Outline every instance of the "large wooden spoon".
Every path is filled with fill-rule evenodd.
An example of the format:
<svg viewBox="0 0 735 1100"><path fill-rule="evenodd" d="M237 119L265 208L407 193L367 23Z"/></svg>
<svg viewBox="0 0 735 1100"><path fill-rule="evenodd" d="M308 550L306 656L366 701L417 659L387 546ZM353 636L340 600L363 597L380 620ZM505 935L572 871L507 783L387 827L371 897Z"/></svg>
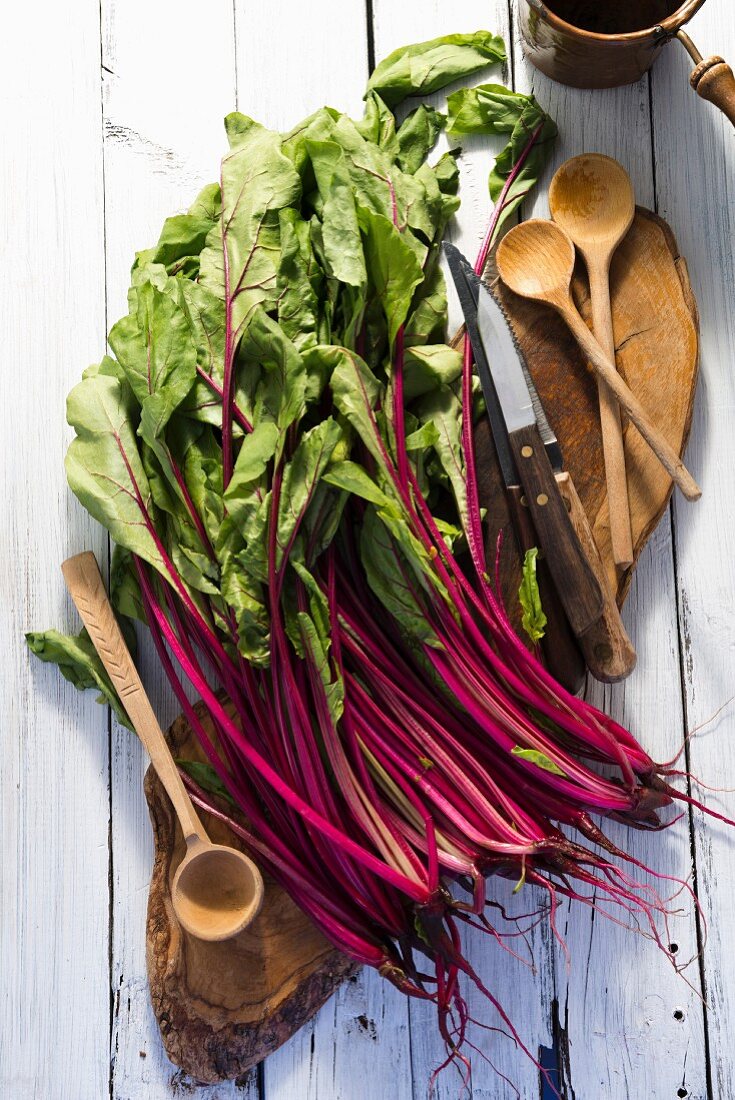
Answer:
<svg viewBox="0 0 735 1100"><path fill-rule="evenodd" d="M263 880L257 867L243 852L225 845L216 845L211 842L193 806L156 718L108 599L94 553L85 552L63 562L62 571L71 595L93 643L172 803L180 823L186 844L186 854L176 872L172 887L173 908L182 927L200 940L226 941L245 929L257 915L263 899Z"/></svg>
<svg viewBox="0 0 735 1100"><path fill-rule="evenodd" d="M615 362L616 354L609 280L612 257L631 227L635 214L635 198L629 175L618 162L600 154L586 154L567 161L553 177L549 194L550 209L554 221L565 230L584 259L589 277L594 335L611 362ZM620 572L627 570L634 561L624 444L619 405L607 384L598 376L599 405L609 507L611 543L614 561Z"/></svg>
<svg viewBox="0 0 735 1100"><path fill-rule="evenodd" d="M533 220L521 224L509 232L497 250L496 260L500 277L509 289L520 296L548 304L561 315L588 360L616 396L619 403L688 500L698 500L701 496L701 490L676 452L618 373L616 368L597 342L577 310L571 295L571 283L575 262L575 246L566 233L552 222Z"/></svg>

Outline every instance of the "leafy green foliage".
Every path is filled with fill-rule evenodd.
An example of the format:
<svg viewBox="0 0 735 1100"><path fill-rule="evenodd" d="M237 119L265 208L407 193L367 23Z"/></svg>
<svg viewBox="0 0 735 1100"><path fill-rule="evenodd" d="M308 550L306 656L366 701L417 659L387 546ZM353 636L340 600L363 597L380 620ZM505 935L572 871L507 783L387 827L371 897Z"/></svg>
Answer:
<svg viewBox="0 0 735 1100"><path fill-rule="evenodd" d="M544 636L548 620L543 610L537 580L537 570L538 548L533 548L526 553L523 566L523 577L519 593L519 597L523 613L522 625L526 633L534 644L538 643Z"/></svg>
<svg viewBox="0 0 735 1100"><path fill-rule="evenodd" d="M79 689L97 688L101 693L98 701L109 704L113 709L118 720L129 728L132 726L85 628L76 636L63 635L54 630L27 633L25 637L30 650L44 662L56 664L64 677Z"/></svg>
<svg viewBox="0 0 735 1100"><path fill-rule="evenodd" d="M321 555L348 530L370 587L416 645L438 644L426 612L436 594L449 600L426 545L415 534L410 503L396 484L396 467L403 448L418 487L435 510L434 525L450 548L464 539L468 510L459 397L462 356L446 344L447 300L439 253L447 224L459 205L457 150L429 159L447 122L452 133L509 133L510 142L493 175L493 194L524 151L524 141L543 116L535 101L492 84L449 96L449 115L421 102L397 125L393 109L407 97L424 96L505 59L504 43L486 30L430 40L396 51L377 67L367 88L364 118L356 122L333 108L321 108L283 136L236 112L225 119L229 144L218 182L205 187L187 212L166 219L156 245L136 254L126 315L110 329L111 355L89 370L68 398L68 419L77 434L66 455L69 484L89 512L107 527L116 543L111 570L111 598L129 634L129 619L146 620L135 558L154 566L159 596L167 584L222 635L222 644L258 669L271 664L275 616L279 616L292 646L322 684L332 719L338 721L344 689L334 667ZM79 687L93 683L118 706L85 635L73 640L52 634L31 636L34 653L59 663ZM397 363L402 371L404 410L395 413ZM540 148L526 161L529 172L539 164ZM230 419L222 408L226 388L232 401ZM216 789L201 770L197 779L208 790ZM517 180L509 198L520 199Z"/></svg>
<svg viewBox="0 0 735 1100"><path fill-rule="evenodd" d="M512 754L518 758L528 761L553 774L564 775L565 773L544 753L536 750L526 749L517 746L512 749Z"/></svg>
<svg viewBox="0 0 735 1100"><path fill-rule="evenodd" d="M510 134L509 142L497 159L489 178L490 195L495 203L503 196L502 208L496 223L496 232L508 220L540 178L558 133L555 123L540 107L534 96L514 92L497 84L488 84L472 89L461 89L448 97L448 130L455 135L483 135ZM523 164L520 171L516 171L522 158Z"/></svg>
<svg viewBox="0 0 735 1100"><path fill-rule="evenodd" d="M441 89L455 80L469 76L489 66L507 60L503 40L485 30L470 34L452 34L395 50L376 67L368 83L368 91L377 92L389 107L394 107L410 96L424 96Z"/></svg>

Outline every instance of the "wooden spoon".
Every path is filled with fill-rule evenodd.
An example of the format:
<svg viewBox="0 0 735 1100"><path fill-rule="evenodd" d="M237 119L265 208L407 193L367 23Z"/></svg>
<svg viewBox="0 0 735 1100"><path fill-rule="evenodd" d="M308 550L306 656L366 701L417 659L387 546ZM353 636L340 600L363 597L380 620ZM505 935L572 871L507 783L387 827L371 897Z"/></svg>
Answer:
<svg viewBox="0 0 735 1100"><path fill-rule="evenodd" d="M598 342L613 364L616 355L609 281L612 257L631 227L635 214L635 198L629 175L617 161L599 154L586 154L569 160L559 169L551 183L549 199L553 220L566 231L585 261L589 277L594 333ZM609 506L612 550L615 563L621 571L628 569L634 561L624 445L619 405L606 383L598 376L599 404Z"/></svg>
<svg viewBox="0 0 735 1100"><path fill-rule="evenodd" d="M571 297L571 283L575 262L574 244L566 233L552 222L533 220L521 224L509 232L498 248L496 258L499 275L509 289L520 296L549 304L561 315L587 358L615 395L619 403L688 500L698 500L701 496L701 490L676 452L618 373L614 364L603 351L580 315Z"/></svg>
<svg viewBox="0 0 735 1100"><path fill-rule="evenodd" d="M86 552L64 561L62 570L66 583L94 645L125 707L129 717L172 803L182 829L187 850L173 880L172 899L175 914L185 930L201 940L220 941L235 936L252 922L260 909L263 897L263 880L257 867L245 854L233 848L211 842L192 804L144 689L108 599L94 554Z"/></svg>

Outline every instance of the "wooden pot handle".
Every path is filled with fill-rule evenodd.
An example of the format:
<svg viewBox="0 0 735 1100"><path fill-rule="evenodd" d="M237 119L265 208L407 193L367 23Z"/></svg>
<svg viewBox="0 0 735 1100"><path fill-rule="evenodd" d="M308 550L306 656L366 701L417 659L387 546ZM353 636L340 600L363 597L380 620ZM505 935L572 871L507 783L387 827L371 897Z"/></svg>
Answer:
<svg viewBox="0 0 735 1100"><path fill-rule="evenodd" d="M719 55L710 58L702 60L691 74L691 82L692 86L700 97L711 102L723 112L735 127L735 75L731 67Z"/></svg>
<svg viewBox="0 0 735 1100"><path fill-rule="evenodd" d="M735 75L732 69L720 55L704 59L689 36L683 31L679 31L677 36L685 47L697 65L690 76L691 85L700 97L712 103L724 113L731 123L735 126Z"/></svg>

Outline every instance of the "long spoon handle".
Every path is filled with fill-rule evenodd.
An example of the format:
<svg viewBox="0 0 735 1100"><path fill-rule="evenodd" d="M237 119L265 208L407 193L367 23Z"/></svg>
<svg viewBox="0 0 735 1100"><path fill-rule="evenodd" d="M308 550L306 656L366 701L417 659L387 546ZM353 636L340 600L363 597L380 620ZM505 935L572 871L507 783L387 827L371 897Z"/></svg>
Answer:
<svg viewBox="0 0 735 1100"><path fill-rule="evenodd" d="M570 299L553 303L560 312L585 355L599 375L606 383L620 404L686 498L692 502L701 498L701 490L679 456L659 429L654 425L643 406L626 384L595 339L577 310L574 302Z"/></svg>
<svg viewBox="0 0 735 1100"><path fill-rule="evenodd" d="M186 840L196 836L208 841L206 832L192 804L155 715L108 599L94 553L84 552L62 563L63 576L76 607L105 668L123 703L134 728L150 757L151 762L173 805Z"/></svg>
<svg viewBox="0 0 735 1100"><path fill-rule="evenodd" d="M626 570L632 565L634 559L625 454L620 409L617 400L605 381L598 375L598 389L610 522L611 544L614 562L619 569ZM615 363L615 345L609 279L609 264L588 260L588 267L595 338L611 362Z"/></svg>

